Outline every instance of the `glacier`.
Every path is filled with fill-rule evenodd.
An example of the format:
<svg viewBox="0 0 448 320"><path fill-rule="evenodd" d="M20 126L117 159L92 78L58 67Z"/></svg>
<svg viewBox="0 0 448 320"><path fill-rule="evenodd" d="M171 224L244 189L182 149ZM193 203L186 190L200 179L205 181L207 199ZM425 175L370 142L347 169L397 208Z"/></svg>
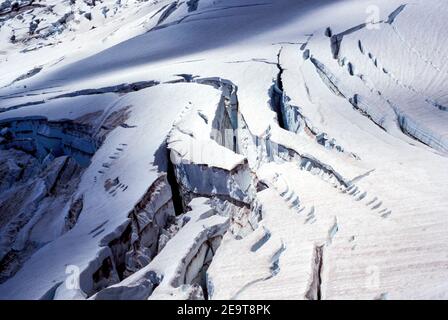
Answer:
<svg viewBox="0 0 448 320"><path fill-rule="evenodd" d="M448 72L447 3L443 0L403 2L399 0L377 0L375 5L366 0L101 0L56 1L0 0L0 299L89 300L182 300L289 299L293 300L376 299L448 299L448 99L447 90Z"/></svg>

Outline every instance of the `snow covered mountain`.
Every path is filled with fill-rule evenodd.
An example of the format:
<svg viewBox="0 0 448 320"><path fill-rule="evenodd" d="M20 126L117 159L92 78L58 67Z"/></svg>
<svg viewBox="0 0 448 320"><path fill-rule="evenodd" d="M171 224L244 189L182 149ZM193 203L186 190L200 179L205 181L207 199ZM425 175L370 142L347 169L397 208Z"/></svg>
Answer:
<svg viewBox="0 0 448 320"><path fill-rule="evenodd" d="M387 1L339 0L0 0L0 299L448 299L448 71L447 2L443 0Z"/></svg>

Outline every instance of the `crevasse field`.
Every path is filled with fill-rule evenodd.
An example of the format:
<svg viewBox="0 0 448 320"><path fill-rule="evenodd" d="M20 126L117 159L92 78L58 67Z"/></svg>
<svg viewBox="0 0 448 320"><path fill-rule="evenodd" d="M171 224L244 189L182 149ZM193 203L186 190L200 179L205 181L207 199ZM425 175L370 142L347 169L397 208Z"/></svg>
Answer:
<svg viewBox="0 0 448 320"><path fill-rule="evenodd" d="M448 299L448 3L444 0L383 1L339 0L0 0L0 299Z"/></svg>

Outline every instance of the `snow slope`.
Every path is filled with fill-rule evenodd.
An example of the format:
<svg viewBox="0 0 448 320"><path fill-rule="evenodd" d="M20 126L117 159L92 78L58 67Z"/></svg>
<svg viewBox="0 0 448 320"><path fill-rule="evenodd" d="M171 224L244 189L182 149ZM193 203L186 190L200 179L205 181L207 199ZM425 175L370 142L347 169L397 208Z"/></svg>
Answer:
<svg viewBox="0 0 448 320"><path fill-rule="evenodd" d="M448 99L446 94L448 41L445 35L448 6L443 0L405 2L377 0L377 7L365 0L317 1L279 0L45 1L0 3L0 271L0 299L447 299L448 161Z"/></svg>

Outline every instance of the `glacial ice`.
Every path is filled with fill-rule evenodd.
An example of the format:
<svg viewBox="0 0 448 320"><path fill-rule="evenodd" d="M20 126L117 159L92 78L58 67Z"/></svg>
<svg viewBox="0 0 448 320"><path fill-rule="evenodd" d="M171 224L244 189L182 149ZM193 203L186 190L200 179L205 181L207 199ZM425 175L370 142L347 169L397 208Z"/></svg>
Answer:
<svg viewBox="0 0 448 320"><path fill-rule="evenodd" d="M73 3L57 1L0 0L0 289L0 299L379 299L447 299L447 207L448 100L446 94L448 45L446 35L447 1L377 1L378 16L372 17L369 0L319 1L274 0L257 3L246 0L152 1L130 0L78 1Z"/></svg>

